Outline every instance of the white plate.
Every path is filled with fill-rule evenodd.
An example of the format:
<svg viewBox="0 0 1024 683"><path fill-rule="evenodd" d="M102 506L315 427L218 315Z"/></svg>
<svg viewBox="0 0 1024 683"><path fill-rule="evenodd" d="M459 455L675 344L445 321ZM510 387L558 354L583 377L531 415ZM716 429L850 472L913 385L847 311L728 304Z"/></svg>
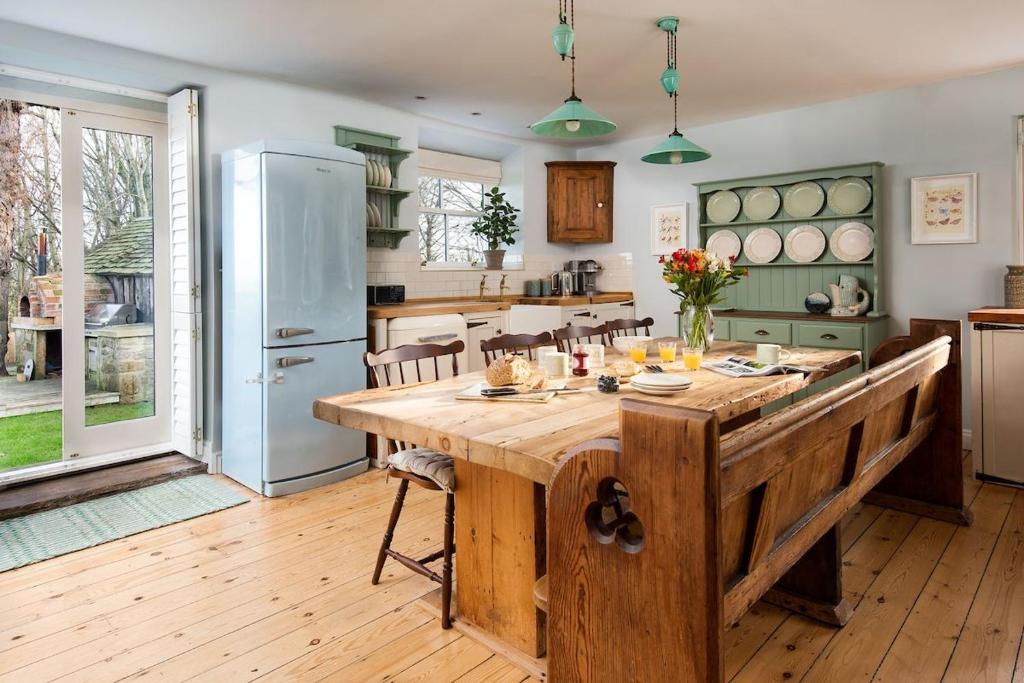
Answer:
<svg viewBox="0 0 1024 683"><path fill-rule="evenodd" d="M392 174L390 169L388 165L381 162L379 165L382 176L381 180L381 186L386 188L390 188L392 183Z"/></svg>
<svg viewBox="0 0 1024 683"><path fill-rule="evenodd" d="M728 223L735 219L739 213L741 206L740 197L730 190L722 190L712 194L707 203L706 208L706 213L710 222L717 223Z"/></svg>
<svg viewBox="0 0 1024 683"><path fill-rule="evenodd" d="M382 171L380 163L374 160L370 160L373 168L373 186L380 187L383 179L382 176Z"/></svg>
<svg viewBox="0 0 1024 683"><path fill-rule="evenodd" d="M773 187L755 187L747 193L743 201L743 212L746 218L752 221L759 221L771 219L778 212L781 202L778 192Z"/></svg>
<svg viewBox="0 0 1024 683"><path fill-rule="evenodd" d="M630 381L636 384L640 384L653 389L675 389L684 388L693 382L690 378L680 375L669 373L641 373L632 377Z"/></svg>
<svg viewBox="0 0 1024 683"><path fill-rule="evenodd" d="M705 249L722 259L726 260L732 257L738 257L742 249L742 243L739 237L734 231L727 230L718 230L709 236L706 243Z"/></svg>
<svg viewBox="0 0 1024 683"><path fill-rule="evenodd" d="M829 244L830 249L837 258L845 262L856 262L865 260L872 252L874 247L874 232L869 226L859 222L848 222L839 226L830 237Z"/></svg>
<svg viewBox="0 0 1024 683"><path fill-rule="evenodd" d="M830 209L838 215L849 215L861 213L871 203L872 191L870 184L862 178L851 176L847 176L836 180L828 189L828 204Z"/></svg>
<svg viewBox="0 0 1024 683"><path fill-rule="evenodd" d="M744 243L744 254L752 263L761 264L770 263L778 256L782 248L782 239L776 231L769 228L758 228L749 233Z"/></svg>
<svg viewBox="0 0 1024 683"><path fill-rule="evenodd" d="M793 261L799 263L808 263L817 260L825 250L827 241L823 231L812 225L801 225L790 231L786 236L784 242L785 253Z"/></svg>
<svg viewBox="0 0 1024 683"><path fill-rule="evenodd" d="M817 183L810 181L804 181L796 184L787 189L783 201L783 205L786 213L793 218L808 218L817 214L825 203L825 191Z"/></svg>

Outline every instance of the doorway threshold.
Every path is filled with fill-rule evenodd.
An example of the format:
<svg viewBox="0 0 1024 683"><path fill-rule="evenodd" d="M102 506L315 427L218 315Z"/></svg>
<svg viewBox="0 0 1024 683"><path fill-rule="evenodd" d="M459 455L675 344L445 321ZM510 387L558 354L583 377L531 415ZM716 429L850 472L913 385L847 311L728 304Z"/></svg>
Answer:
<svg viewBox="0 0 1024 683"><path fill-rule="evenodd" d="M204 463L180 454L167 454L141 460L15 485L0 491L0 520L73 504L182 477L205 473L208 466Z"/></svg>

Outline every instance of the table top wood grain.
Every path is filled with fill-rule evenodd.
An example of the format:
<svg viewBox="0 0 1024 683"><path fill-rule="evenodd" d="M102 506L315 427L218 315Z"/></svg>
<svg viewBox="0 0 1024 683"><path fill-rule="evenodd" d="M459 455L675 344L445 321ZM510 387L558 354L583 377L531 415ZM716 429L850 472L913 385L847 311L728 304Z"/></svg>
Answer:
<svg viewBox="0 0 1024 683"><path fill-rule="evenodd" d="M688 389L668 397L644 395L624 384L618 393L606 394L596 391L596 379L601 370L592 370L589 377L569 380L569 386L582 386L585 391L559 394L547 403L520 403L455 400L458 393L485 379L481 371L435 382L366 390L317 399L313 406L314 417L327 422L431 448L474 463L500 469L546 485L558 460L571 448L588 439L618 436L620 400L626 396L664 404L684 406L716 412L720 422L743 416L775 400L798 391L814 382L861 363L859 351L792 347L788 364L817 368L813 373L747 378L731 378L703 369L686 373L694 382ZM704 360L720 359L730 355L755 356L754 345L719 341ZM662 364L665 370L682 372L681 362ZM609 364L618 356L609 348L606 360Z"/></svg>

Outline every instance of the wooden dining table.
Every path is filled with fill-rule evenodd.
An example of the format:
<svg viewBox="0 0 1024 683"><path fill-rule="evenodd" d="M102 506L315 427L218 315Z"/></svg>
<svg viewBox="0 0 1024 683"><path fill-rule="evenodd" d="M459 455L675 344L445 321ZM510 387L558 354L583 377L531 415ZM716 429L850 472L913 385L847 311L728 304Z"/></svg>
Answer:
<svg viewBox="0 0 1024 683"><path fill-rule="evenodd" d="M543 403L456 400L456 395L485 380L481 371L435 382L371 389L318 399L313 404L314 416L326 422L437 450L454 457L456 480L456 623L489 640L491 646L528 659L542 657L545 649L544 618L532 599L535 582L546 573L547 562L558 559L545 557L545 489L559 460L572 448L590 439L617 437L619 428L619 401L626 397L715 412L722 434L757 419L763 406L803 390L811 384L861 364L861 353L852 350L791 347L787 364L813 369L809 373L733 378L702 369L685 373L693 380L690 388L670 396L646 396L624 383L616 394L596 391L596 379L602 370L592 369L588 377L570 379L567 384L582 391L562 393ZM754 345L719 341L705 357L706 361L733 355L755 357ZM661 365L668 372L683 372L681 361ZM605 363L612 364L619 356L608 348Z"/></svg>

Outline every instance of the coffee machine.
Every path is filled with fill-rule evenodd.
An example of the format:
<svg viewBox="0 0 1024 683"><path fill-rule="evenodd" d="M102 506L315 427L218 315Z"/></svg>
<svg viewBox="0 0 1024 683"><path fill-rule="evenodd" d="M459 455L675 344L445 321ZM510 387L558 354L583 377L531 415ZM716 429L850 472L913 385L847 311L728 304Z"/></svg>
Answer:
<svg viewBox="0 0 1024 683"><path fill-rule="evenodd" d="M597 276L602 267L594 260L588 259L586 260L574 260L570 261L565 264L565 270L572 274L572 279L573 293L577 295L591 295L599 293L597 285Z"/></svg>

